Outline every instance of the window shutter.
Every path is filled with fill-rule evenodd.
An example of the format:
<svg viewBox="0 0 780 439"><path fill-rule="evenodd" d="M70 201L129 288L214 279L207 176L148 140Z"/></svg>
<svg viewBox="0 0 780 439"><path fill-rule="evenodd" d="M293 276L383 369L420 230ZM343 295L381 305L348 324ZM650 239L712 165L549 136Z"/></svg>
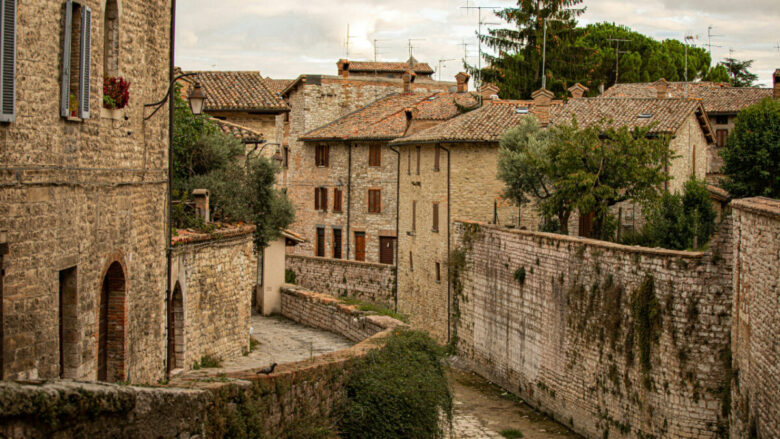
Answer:
<svg viewBox="0 0 780 439"><path fill-rule="evenodd" d="M321 164L321 145L317 145L315 148L315 166L320 166Z"/></svg>
<svg viewBox="0 0 780 439"><path fill-rule="evenodd" d="M81 42L80 47L81 51L80 55L79 84L79 119L90 119L90 94L91 62L91 16L92 12L90 8L82 5L81 8Z"/></svg>
<svg viewBox="0 0 780 439"><path fill-rule="evenodd" d="M435 151L434 170L436 172L440 171L440 148L437 144L435 147Z"/></svg>
<svg viewBox="0 0 780 439"><path fill-rule="evenodd" d="M2 40L0 43L0 80L0 121L5 122L13 122L15 119L15 102L16 98L15 91L16 55L16 0L2 0L0 7L0 37Z"/></svg>
<svg viewBox="0 0 780 439"><path fill-rule="evenodd" d="M434 231L438 231L439 227L439 204L434 202L433 207L433 229Z"/></svg>
<svg viewBox="0 0 780 439"><path fill-rule="evenodd" d="M329 165L329 145L325 144L327 145L323 145L322 160L322 165L326 167L330 166Z"/></svg>
<svg viewBox="0 0 780 439"><path fill-rule="evenodd" d="M327 188L322 188L321 191L322 198L321 203L320 202L323 211L327 211L328 199L327 192L328 194Z"/></svg>
<svg viewBox="0 0 780 439"><path fill-rule="evenodd" d="M72 19L73 13L73 1L67 0L65 6L65 19L63 43L63 57L61 77L61 117L69 117L70 70L71 54Z"/></svg>
<svg viewBox="0 0 780 439"><path fill-rule="evenodd" d="M314 208L315 210L319 210L320 206L320 188L315 188L314 199L315 199Z"/></svg>

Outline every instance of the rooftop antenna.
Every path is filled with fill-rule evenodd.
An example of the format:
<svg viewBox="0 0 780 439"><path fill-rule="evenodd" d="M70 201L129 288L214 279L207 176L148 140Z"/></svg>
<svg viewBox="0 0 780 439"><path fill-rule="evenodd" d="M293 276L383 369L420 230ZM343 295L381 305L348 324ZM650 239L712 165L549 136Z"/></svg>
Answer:
<svg viewBox="0 0 780 439"><path fill-rule="evenodd" d="M774 46L775 50L776 48L779 53L780 51L780 42L779 42Z"/></svg>
<svg viewBox="0 0 780 439"><path fill-rule="evenodd" d="M622 53L627 53L627 51L621 51L619 50L619 46L621 42L631 42L631 40L625 39L611 38L607 40L616 43L615 50L616 48L616 76L615 83L616 85L619 81L619 55Z"/></svg>
<svg viewBox="0 0 780 439"><path fill-rule="evenodd" d="M468 47L472 45L471 43L467 43L464 39L463 43L457 45L459 46L463 46L464 50L464 59L463 57L464 64L467 64L468 52Z"/></svg>
<svg viewBox="0 0 780 439"><path fill-rule="evenodd" d="M484 23L482 20L482 10L487 9L492 10L501 9L504 7L496 6L469 6L468 1L467 2L467 6L460 8L468 10L475 9L478 11L478 63L474 84L478 91L481 87L481 64L482 52L481 48L482 36L482 32L481 32L483 24L493 24L491 23Z"/></svg>
<svg viewBox="0 0 780 439"><path fill-rule="evenodd" d="M713 26L711 25L709 26L708 27L708 40L707 45L710 56L712 53L712 47L722 48L724 46L714 45L711 42L712 37L720 37L724 35L720 35L712 34Z"/></svg>
<svg viewBox="0 0 780 439"><path fill-rule="evenodd" d="M411 38L409 39L408 40L408 46L409 56L410 62L413 58L413 49L416 47L412 45L412 41L423 41L426 39L422 38ZM412 68L415 66L410 64L410 68Z"/></svg>
<svg viewBox="0 0 780 439"><path fill-rule="evenodd" d="M542 89L546 89L546 47L547 25L548 21L565 21L561 19L556 17L543 17L543 48L542 71ZM558 13L571 11L571 9L562 9L556 12Z"/></svg>
<svg viewBox="0 0 780 439"><path fill-rule="evenodd" d="M688 79L688 41L693 41L699 37L697 36L691 35L687 35L684 37L685 55L685 70L684 74L685 86L684 97L687 98L688 96L688 90L689 86Z"/></svg>
<svg viewBox="0 0 780 439"><path fill-rule="evenodd" d="M388 39L373 39L374 57L374 62L377 62L378 60L378 47L377 42L388 41L390 40Z"/></svg>
<svg viewBox="0 0 780 439"><path fill-rule="evenodd" d="M348 23L347 27L346 40L345 44L346 48L346 59L349 60L349 56L350 52L349 53L350 47L350 42L352 38L356 38L356 36L352 36L350 33L350 26Z"/></svg>
<svg viewBox="0 0 780 439"><path fill-rule="evenodd" d="M442 65L442 63L445 63L449 61L454 61L457 59L439 59L438 62L438 70L437 70L439 78L438 80L441 81Z"/></svg>

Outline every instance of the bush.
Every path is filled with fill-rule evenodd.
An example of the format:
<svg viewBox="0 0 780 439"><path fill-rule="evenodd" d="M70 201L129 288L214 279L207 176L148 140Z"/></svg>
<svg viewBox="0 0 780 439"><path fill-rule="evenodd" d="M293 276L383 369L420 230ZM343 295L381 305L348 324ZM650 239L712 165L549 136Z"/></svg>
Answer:
<svg viewBox="0 0 780 439"><path fill-rule="evenodd" d="M369 352L366 357L358 361L349 378L346 388L347 401L344 407L339 427L343 438L406 439L443 438L445 433L442 429L441 417L443 413L451 422L452 414L452 396L445 374L445 367L443 363L444 349L433 341L426 333L408 330L397 330L387 341L383 348Z"/></svg>
<svg viewBox="0 0 780 439"><path fill-rule="evenodd" d="M291 284L295 284L296 282L296 274L293 270L289 269L285 269L285 283Z"/></svg>

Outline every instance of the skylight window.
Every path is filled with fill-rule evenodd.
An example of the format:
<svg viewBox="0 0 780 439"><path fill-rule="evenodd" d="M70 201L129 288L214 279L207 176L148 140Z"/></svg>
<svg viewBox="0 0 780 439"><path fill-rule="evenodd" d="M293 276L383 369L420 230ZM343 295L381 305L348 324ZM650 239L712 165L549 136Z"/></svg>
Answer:
<svg viewBox="0 0 780 439"><path fill-rule="evenodd" d="M432 96L426 99L429 101L432 101L436 99L437 99L438 96Z"/></svg>
<svg viewBox="0 0 780 439"><path fill-rule="evenodd" d="M517 115L518 114L528 114L529 112L529 108L527 107L517 107L515 111Z"/></svg>
<svg viewBox="0 0 780 439"><path fill-rule="evenodd" d="M653 114L647 113L641 113L643 114L639 114L638 117L640 119L649 119L653 117Z"/></svg>

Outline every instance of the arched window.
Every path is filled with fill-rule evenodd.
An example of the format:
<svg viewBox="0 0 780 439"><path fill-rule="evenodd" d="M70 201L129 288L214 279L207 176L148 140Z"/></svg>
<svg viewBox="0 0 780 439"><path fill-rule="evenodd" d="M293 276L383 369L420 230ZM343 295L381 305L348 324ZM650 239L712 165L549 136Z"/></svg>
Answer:
<svg viewBox="0 0 780 439"><path fill-rule="evenodd" d="M119 75L119 9L117 0L107 0L106 3L104 21L104 77L114 77Z"/></svg>

